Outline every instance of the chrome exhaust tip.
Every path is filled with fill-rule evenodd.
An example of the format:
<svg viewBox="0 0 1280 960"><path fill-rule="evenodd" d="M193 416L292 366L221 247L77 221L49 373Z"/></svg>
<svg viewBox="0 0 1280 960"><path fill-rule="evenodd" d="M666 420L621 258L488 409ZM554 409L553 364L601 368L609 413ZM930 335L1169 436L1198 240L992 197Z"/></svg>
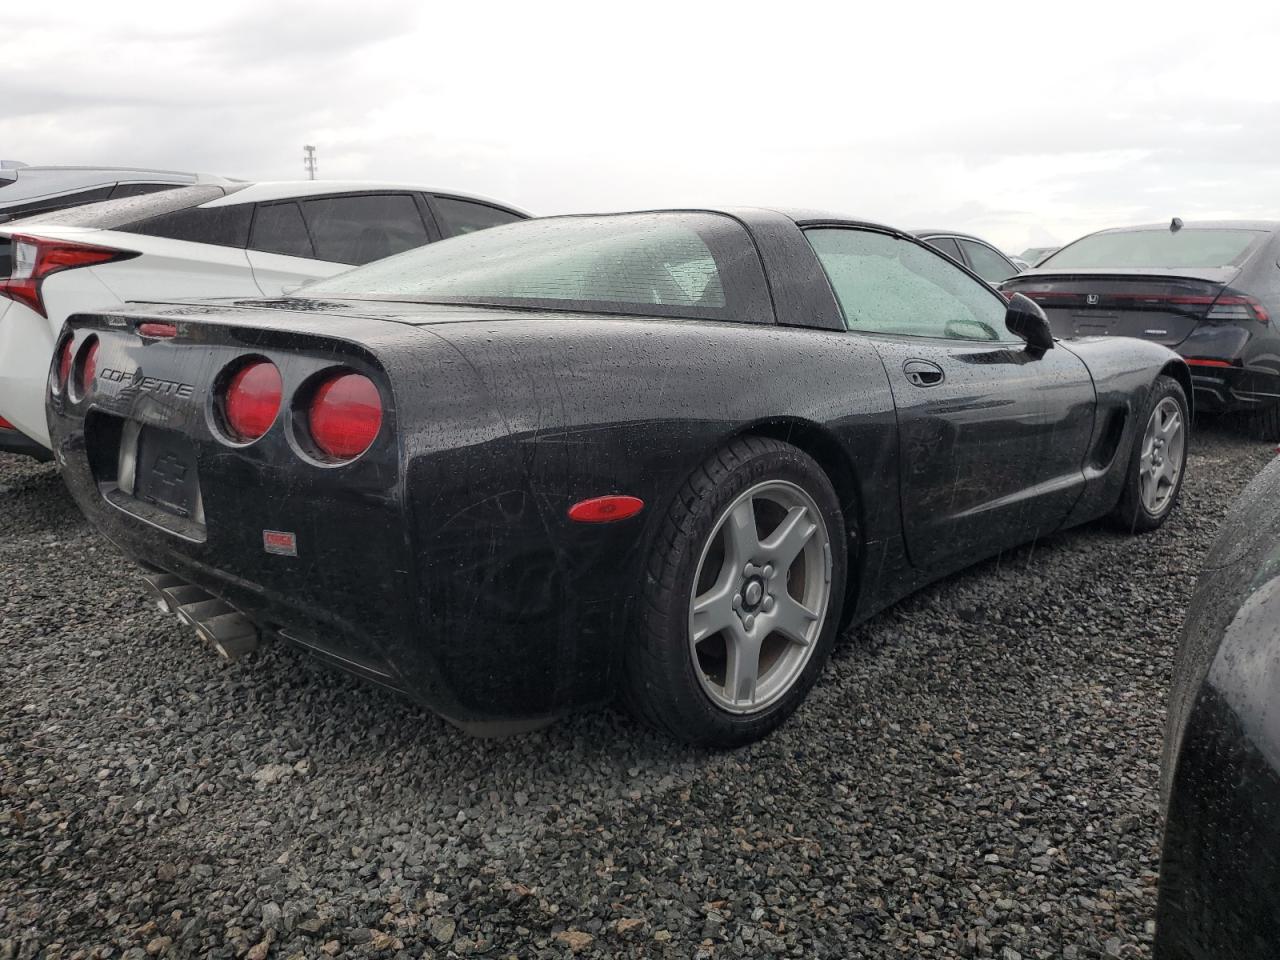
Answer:
<svg viewBox="0 0 1280 960"><path fill-rule="evenodd" d="M248 617L226 602L211 595L202 589L169 574L146 575L142 579L149 594L155 597L163 611L175 613L182 622L194 628L198 636L220 656L229 661L235 661L256 650L259 644L260 632L256 624Z"/></svg>
<svg viewBox="0 0 1280 960"><path fill-rule="evenodd" d="M197 634L221 656L229 661L236 661L257 649L259 642L259 631L255 624L246 616L228 607L229 612L223 613L194 622Z"/></svg>
<svg viewBox="0 0 1280 960"><path fill-rule="evenodd" d="M165 612L172 612L168 599L165 595L164 590L187 585L178 577L171 574L148 574L142 576L141 580L147 593L157 602L161 610Z"/></svg>

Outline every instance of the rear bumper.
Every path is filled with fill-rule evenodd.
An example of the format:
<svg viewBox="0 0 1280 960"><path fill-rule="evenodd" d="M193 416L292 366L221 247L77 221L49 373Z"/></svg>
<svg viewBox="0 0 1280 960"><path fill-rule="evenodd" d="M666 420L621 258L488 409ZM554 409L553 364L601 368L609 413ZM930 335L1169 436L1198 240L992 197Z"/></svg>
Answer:
<svg viewBox="0 0 1280 960"><path fill-rule="evenodd" d="M286 414L250 445L231 446L215 434L208 401L216 376L247 349L236 337L210 325L199 337L144 345L130 331L94 318L73 318L77 357L88 335L99 336L98 377L88 398L49 395L49 423L62 475L82 511L120 549L150 569L170 573L239 609L268 634L282 636L350 672L399 690L459 725L508 725L546 720L612 697L641 554L636 545L643 518L608 524L572 524L561 485L533 487L526 473L529 450L504 432L501 419L478 400L471 366L439 363L434 355L385 369L366 348L290 332L255 334L252 350L278 364L286 397L336 362L368 374L385 388L383 430L371 448L355 462L335 469L301 457ZM127 424L184 437L199 484L200 508L184 520L128 494L121 454ZM442 401L452 417L449 430L413 430L410 422L438 423ZM295 538L293 553L275 551L268 535L280 531ZM407 331L413 345L438 349L435 340Z"/></svg>
<svg viewBox="0 0 1280 960"><path fill-rule="evenodd" d="M1191 372L1197 410L1214 413L1225 412L1241 412L1265 409L1280 402L1280 375L1269 370L1249 369L1241 366L1209 364L1190 357L1187 362Z"/></svg>

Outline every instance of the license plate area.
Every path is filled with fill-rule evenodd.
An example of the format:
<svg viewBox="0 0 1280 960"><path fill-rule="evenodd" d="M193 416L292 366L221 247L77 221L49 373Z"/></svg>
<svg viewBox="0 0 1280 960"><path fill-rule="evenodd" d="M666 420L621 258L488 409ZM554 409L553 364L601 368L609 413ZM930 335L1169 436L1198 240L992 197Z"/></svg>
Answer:
<svg viewBox="0 0 1280 960"><path fill-rule="evenodd" d="M147 523L193 542L206 542L206 527L195 447L189 439L177 433L97 411L92 411L85 424L85 441L91 469L100 494L110 505Z"/></svg>
<svg viewBox="0 0 1280 960"><path fill-rule="evenodd" d="M183 519L203 522L203 511L195 449L189 439L179 434L156 427L142 426L136 433L134 496L141 501L154 505ZM121 468L128 454L123 444L126 437L122 437ZM135 432L127 429L124 434Z"/></svg>

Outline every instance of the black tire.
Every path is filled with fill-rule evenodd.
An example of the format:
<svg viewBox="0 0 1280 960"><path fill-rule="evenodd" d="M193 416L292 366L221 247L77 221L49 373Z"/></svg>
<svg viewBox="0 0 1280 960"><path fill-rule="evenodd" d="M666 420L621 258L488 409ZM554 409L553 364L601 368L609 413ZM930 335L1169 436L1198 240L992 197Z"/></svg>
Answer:
<svg viewBox="0 0 1280 960"><path fill-rule="evenodd" d="M723 748L737 747L765 737L795 711L813 685L829 657L840 620L847 579L847 543L840 502L827 475L813 459L795 447L773 439L752 437L733 441L707 459L682 485L656 538L648 560L640 606L627 651L622 696L632 714L676 738L692 744ZM718 706L702 687L689 645L689 606L693 582L702 553L723 513L743 492L769 480L786 481L799 487L810 497L824 521L831 550L831 578L825 618L807 663L778 700L755 714L734 714Z"/></svg>
<svg viewBox="0 0 1280 960"><path fill-rule="evenodd" d="M1249 426L1250 432L1254 438L1268 442L1280 442L1280 404L1276 404L1254 413L1249 419Z"/></svg>
<svg viewBox="0 0 1280 960"><path fill-rule="evenodd" d="M1161 375L1156 380L1136 421L1134 440L1126 468L1126 475L1119 500L1111 516L1116 525L1132 533L1149 532L1160 527L1176 507L1186 472L1186 460L1190 449L1191 426L1187 397L1181 384L1171 376ZM1172 398L1177 404L1181 413L1185 436L1180 467L1172 495L1158 513L1153 513L1143 502L1140 489L1142 448L1147 425L1157 406L1167 398Z"/></svg>

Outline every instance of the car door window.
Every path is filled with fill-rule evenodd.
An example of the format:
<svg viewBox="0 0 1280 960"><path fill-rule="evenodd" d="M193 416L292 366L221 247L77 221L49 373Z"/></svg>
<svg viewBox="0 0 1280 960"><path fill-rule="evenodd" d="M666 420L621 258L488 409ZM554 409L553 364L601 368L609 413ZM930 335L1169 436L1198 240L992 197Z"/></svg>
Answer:
<svg viewBox="0 0 1280 960"><path fill-rule="evenodd" d="M436 196L434 200L435 211L442 230L446 236L455 236L518 221L525 218L515 213L485 204L453 198Z"/></svg>
<svg viewBox="0 0 1280 960"><path fill-rule="evenodd" d="M996 284L1019 273L1018 268L996 251L984 244L963 239L959 241L967 256L972 269L990 283Z"/></svg>
<svg viewBox="0 0 1280 960"><path fill-rule="evenodd" d="M848 228L817 228L805 232L828 277L845 318L848 330L902 336L995 341L1017 340L1004 328L1005 302L997 293L959 268L954 262L927 246L881 232Z"/></svg>
<svg viewBox="0 0 1280 960"><path fill-rule="evenodd" d="M955 240L948 237L932 237L925 241L948 256L960 262L963 262L963 257Z"/></svg>
<svg viewBox="0 0 1280 960"><path fill-rule="evenodd" d="M284 203L264 204L258 206L250 234L249 247L260 252L307 258L314 258L315 254L297 203L292 201Z"/></svg>
<svg viewBox="0 0 1280 960"><path fill-rule="evenodd" d="M316 198L301 202L302 214L315 247L315 255L318 259L342 264L363 265L426 244L429 240L426 227L416 201L411 194L380 194Z"/></svg>

